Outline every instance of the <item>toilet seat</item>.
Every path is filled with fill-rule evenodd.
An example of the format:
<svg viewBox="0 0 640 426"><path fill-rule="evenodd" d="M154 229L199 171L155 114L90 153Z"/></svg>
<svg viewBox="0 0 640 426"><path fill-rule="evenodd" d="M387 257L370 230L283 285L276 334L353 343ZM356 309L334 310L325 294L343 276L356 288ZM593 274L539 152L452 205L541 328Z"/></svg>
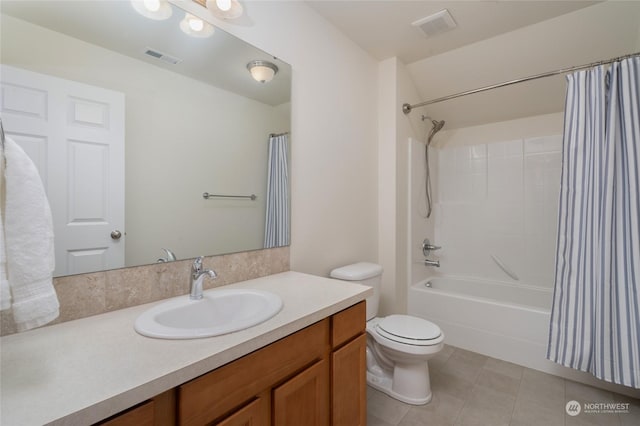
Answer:
<svg viewBox="0 0 640 426"><path fill-rule="evenodd" d="M384 318L376 324L375 329L380 336L398 343L415 346L429 346L437 344L442 341L442 333L440 328L435 324L424 319L406 315L391 315Z"/></svg>

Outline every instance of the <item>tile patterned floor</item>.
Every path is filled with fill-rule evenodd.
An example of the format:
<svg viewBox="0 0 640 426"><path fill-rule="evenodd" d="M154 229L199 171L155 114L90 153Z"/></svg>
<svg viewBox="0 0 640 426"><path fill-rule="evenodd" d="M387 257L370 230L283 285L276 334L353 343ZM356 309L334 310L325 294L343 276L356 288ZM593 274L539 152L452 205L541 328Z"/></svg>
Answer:
<svg viewBox="0 0 640 426"><path fill-rule="evenodd" d="M591 425L614 426L640 426L640 400L602 390L451 346L446 346L429 364L433 395L432 403L422 406L413 406L401 403L374 389L368 387L368 426L441 426L445 425L466 426L566 426ZM576 416L568 416L565 411L565 404L572 399L581 402L613 402L630 403L629 414L595 414L581 413Z"/></svg>

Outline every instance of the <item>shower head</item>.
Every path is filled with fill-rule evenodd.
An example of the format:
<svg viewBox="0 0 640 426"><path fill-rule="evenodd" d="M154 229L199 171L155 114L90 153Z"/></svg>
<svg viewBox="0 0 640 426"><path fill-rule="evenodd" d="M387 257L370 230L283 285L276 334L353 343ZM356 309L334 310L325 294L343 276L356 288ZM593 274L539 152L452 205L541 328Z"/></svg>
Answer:
<svg viewBox="0 0 640 426"><path fill-rule="evenodd" d="M430 120L433 126L429 133L427 140L427 144L428 146L431 142L431 141L435 134L443 128L445 124L445 121L443 120L438 121L431 118L423 115L422 118L423 121L428 120Z"/></svg>
<svg viewBox="0 0 640 426"><path fill-rule="evenodd" d="M434 134L439 131L444 127L445 123L444 119L440 121L432 120L433 128L433 130L432 130Z"/></svg>
<svg viewBox="0 0 640 426"><path fill-rule="evenodd" d="M421 117L422 121L428 120L431 121L433 128L434 133L437 132L443 128L445 124L444 120L439 121L435 120L430 117L423 115Z"/></svg>

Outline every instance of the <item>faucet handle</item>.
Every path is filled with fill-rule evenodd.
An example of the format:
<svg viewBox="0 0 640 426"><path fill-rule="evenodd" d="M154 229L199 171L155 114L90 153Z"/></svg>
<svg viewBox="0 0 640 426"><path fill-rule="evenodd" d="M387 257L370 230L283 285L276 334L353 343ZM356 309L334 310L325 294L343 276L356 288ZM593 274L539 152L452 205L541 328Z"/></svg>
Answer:
<svg viewBox="0 0 640 426"><path fill-rule="evenodd" d="M428 257L431 251L437 250L442 248L440 246L436 246L431 244L428 238L425 238L422 245L423 256Z"/></svg>
<svg viewBox="0 0 640 426"><path fill-rule="evenodd" d="M198 256L194 261L192 266L192 270L195 272L201 272L202 269L204 256Z"/></svg>

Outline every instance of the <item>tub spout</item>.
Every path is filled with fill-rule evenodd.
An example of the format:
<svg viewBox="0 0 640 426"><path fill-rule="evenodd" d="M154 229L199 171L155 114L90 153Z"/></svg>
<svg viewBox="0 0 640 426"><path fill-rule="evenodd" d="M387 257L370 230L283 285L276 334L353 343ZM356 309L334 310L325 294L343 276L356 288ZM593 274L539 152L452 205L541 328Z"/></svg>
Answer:
<svg viewBox="0 0 640 426"><path fill-rule="evenodd" d="M428 266L440 267L440 263L439 260L434 260L424 259L424 263L427 267Z"/></svg>

